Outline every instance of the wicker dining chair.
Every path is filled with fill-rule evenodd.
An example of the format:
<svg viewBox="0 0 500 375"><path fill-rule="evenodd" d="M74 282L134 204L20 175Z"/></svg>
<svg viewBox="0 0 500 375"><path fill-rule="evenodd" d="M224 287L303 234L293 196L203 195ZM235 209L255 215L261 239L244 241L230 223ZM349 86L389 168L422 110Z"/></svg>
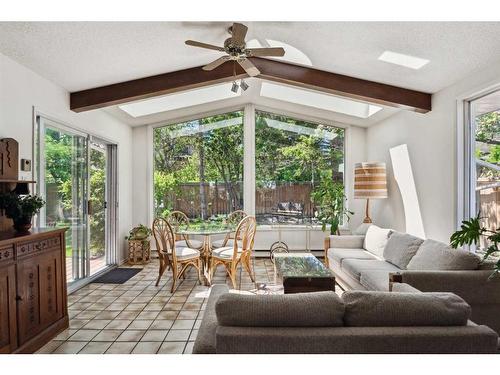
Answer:
<svg viewBox="0 0 500 375"><path fill-rule="evenodd" d="M234 232L226 234L224 239L212 241L212 247L217 248L228 246L234 246L234 240L236 237ZM236 227L244 217L248 216L247 213L242 210L236 210L229 214L227 218L227 223ZM241 242L241 238L237 239Z"/></svg>
<svg viewBox="0 0 500 375"><path fill-rule="evenodd" d="M241 264L248 273L252 281L255 282L255 278L251 268L251 257L253 249L256 230L256 220L254 216L246 216L239 223L235 233L235 238L241 238L241 242L235 240L233 246L227 246L212 250L212 255L210 263L210 270L212 278L218 265L223 265L226 269L227 273L231 280L233 286L236 290L236 280L238 265Z"/></svg>
<svg viewBox="0 0 500 375"><path fill-rule="evenodd" d="M165 218L173 228L175 233L182 226L189 227L189 219L186 214L181 211L173 211ZM203 243L201 241L190 239L188 235L183 235L175 234L176 247L187 247L199 250L203 247Z"/></svg>
<svg viewBox="0 0 500 375"><path fill-rule="evenodd" d="M202 282L202 274L201 276L202 265L199 250L187 247L177 247L175 236L172 226L164 218L156 218L153 223L152 230L155 241L160 263L159 270L159 274L155 285L158 286L161 278L167 268L172 269L173 276L172 280L171 293L173 293L178 279L184 276L189 267L194 267L197 271L199 281Z"/></svg>

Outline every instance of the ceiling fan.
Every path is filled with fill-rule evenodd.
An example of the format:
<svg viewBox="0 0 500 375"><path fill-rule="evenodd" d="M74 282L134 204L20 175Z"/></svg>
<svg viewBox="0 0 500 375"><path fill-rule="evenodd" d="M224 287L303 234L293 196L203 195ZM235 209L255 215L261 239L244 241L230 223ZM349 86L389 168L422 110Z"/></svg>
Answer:
<svg viewBox="0 0 500 375"><path fill-rule="evenodd" d="M185 42L187 45L214 50L227 53L225 55L206 65L202 68L203 70L210 71L225 63L224 62L232 60L238 63L250 77L258 76L260 72L257 68L247 57L266 56L284 56L285 52L283 48L279 47L274 48L246 48L245 35L246 37L248 27L240 23L234 23L227 31L232 35L224 41L224 47L221 47L197 41L189 40Z"/></svg>

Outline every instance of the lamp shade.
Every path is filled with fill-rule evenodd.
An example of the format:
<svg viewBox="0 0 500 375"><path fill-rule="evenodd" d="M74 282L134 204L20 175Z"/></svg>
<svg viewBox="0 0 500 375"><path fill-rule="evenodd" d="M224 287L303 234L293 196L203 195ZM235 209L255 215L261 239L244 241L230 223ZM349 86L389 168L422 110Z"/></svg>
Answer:
<svg viewBox="0 0 500 375"><path fill-rule="evenodd" d="M387 188L386 167L385 163L377 162L364 162L360 163L356 163L354 170L354 199L382 199L387 198Z"/></svg>

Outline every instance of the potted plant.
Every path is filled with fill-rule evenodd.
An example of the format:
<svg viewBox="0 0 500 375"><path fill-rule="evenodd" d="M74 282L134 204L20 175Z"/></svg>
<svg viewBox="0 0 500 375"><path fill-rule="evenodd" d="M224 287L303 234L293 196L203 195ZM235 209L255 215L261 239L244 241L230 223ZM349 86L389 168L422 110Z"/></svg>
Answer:
<svg viewBox="0 0 500 375"><path fill-rule="evenodd" d="M322 230L326 231L326 225L330 224L330 234L340 234L339 227L345 217L349 221L354 212L348 210L345 206L346 197L345 197L343 184L333 181L332 177L327 175L321 181L318 187L314 189L311 195L313 201L318 207L318 213L317 217L322 224Z"/></svg>
<svg viewBox="0 0 500 375"><path fill-rule="evenodd" d="M39 212L46 202L43 199L36 195L28 195L22 196L12 193L5 193L0 195L0 208L5 210L5 213L7 217L12 219L14 223L14 228L16 231L24 233L30 231L31 225L32 217Z"/></svg>
<svg viewBox="0 0 500 375"><path fill-rule="evenodd" d="M125 237L128 240L147 240L152 233L151 229L142 224L141 224L129 231L129 235Z"/></svg>
<svg viewBox="0 0 500 375"><path fill-rule="evenodd" d="M485 236L488 246L485 250L483 256L483 262L487 260L491 256L500 254L499 244L500 242L500 228L493 230L488 229L481 224L481 218L479 213L477 217L462 221L461 229L452 234L450 238L450 243L453 248L465 245L478 245L481 237ZM494 265L492 276L490 277L496 276L500 274L500 259L499 257Z"/></svg>

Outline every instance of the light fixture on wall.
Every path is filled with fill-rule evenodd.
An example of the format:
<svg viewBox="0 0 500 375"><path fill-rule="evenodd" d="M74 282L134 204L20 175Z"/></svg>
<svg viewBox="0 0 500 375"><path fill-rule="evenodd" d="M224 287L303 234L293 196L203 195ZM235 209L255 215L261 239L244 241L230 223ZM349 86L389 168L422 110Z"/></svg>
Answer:
<svg viewBox="0 0 500 375"><path fill-rule="evenodd" d="M369 199L383 199L387 198L387 186L386 167L385 163L377 162L363 162L361 163L356 163L354 170L354 199L366 199L366 206L364 223L373 223L369 215Z"/></svg>
<svg viewBox="0 0 500 375"><path fill-rule="evenodd" d="M246 91L249 87L249 85L242 79L241 78L240 86L243 91Z"/></svg>
<svg viewBox="0 0 500 375"><path fill-rule="evenodd" d="M239 88L239 86L236 81L233 81L232 88L231 86L231 90L233 93L237 93Z"/></svg>

